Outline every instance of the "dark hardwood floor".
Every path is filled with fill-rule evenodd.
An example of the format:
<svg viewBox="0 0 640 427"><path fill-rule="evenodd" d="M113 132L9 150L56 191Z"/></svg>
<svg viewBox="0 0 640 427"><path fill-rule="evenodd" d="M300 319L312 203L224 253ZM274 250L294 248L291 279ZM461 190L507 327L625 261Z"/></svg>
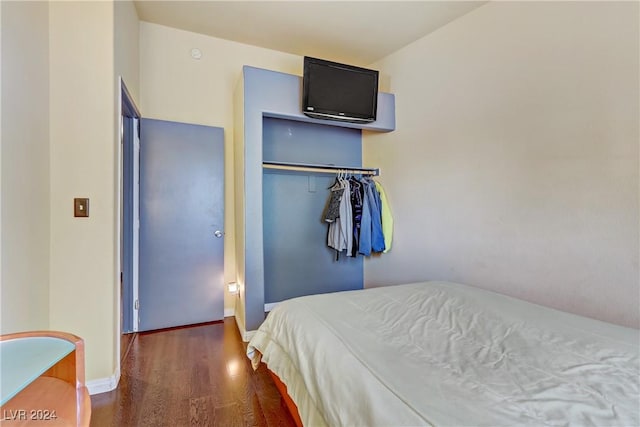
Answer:
<svg viewBox="0 0 640 427"><path fill-rule="evenodd" d="M118 388L111 392L92 396L92 411L91 426L231 426L294 426L294 422L264 365L254 372L245 354L246 345L242 342L233 318L226 318L223 322L138 334L133 341L122 367L122 373Z"/></svg>

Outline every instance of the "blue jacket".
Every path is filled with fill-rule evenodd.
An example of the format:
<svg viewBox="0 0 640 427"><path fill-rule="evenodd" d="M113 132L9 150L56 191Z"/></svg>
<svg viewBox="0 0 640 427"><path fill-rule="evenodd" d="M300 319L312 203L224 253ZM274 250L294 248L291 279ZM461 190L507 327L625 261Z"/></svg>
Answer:
<svg viewBox="0 0 640 427"><path fill-rule="evenodd" d="M367 256L374 252L381 252L385 250L384 236L382 232L381 211L381 203L380 196L373 181L365 178L363 181L365 193L361 226L360 233L360 243L358 252L363 255Z"/></svg>

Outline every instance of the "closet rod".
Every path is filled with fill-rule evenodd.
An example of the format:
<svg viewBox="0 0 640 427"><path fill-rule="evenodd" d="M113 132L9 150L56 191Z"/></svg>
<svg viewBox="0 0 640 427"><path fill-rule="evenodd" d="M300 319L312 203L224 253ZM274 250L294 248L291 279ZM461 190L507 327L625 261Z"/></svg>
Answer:
<svg viewBox="0 0 640 427"><path fill-rule="evenodd" d="M263 161L263 168L267 169L288 170L292 171L309 172L332 173L334 174L342 171L343 172L351 174L360 174L365 175L378 176L380 172L378 168L360 168L348 166L341 166L322 164L295 163L285 162L277 162Z"/></svg>

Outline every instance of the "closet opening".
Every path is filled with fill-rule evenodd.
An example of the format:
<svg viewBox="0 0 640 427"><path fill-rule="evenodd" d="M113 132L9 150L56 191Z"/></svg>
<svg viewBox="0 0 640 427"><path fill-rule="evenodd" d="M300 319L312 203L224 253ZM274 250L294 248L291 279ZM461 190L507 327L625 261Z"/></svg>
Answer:
<svg viewBox="0 0 640 427"><path fill-rule="evenodd" d="M336 251L327 246L328 225L322 218L329 193L329 189L335 181L335 174L293 171L264 168L263 173L263 242L265 307L267 311L280 301L300 296L363 288L363 257L336 257ZM360 168L362 163L362 143L361 130L266 117L263 120L263 162L286 162L337 165Z"/></svg>

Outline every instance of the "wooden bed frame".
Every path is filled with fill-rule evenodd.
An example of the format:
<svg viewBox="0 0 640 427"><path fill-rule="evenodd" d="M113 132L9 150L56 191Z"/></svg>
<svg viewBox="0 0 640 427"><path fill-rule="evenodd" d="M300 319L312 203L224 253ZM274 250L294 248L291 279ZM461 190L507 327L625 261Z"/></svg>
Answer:
<svg viewBox="0 0 640 427"><path fill-rule="evenodd" d="M267 368L267 369L284 401L286 406L294 421L297 427L304 427L302 422L296 405L288 394L286 386L279 378L277 375Z"/></svg>

